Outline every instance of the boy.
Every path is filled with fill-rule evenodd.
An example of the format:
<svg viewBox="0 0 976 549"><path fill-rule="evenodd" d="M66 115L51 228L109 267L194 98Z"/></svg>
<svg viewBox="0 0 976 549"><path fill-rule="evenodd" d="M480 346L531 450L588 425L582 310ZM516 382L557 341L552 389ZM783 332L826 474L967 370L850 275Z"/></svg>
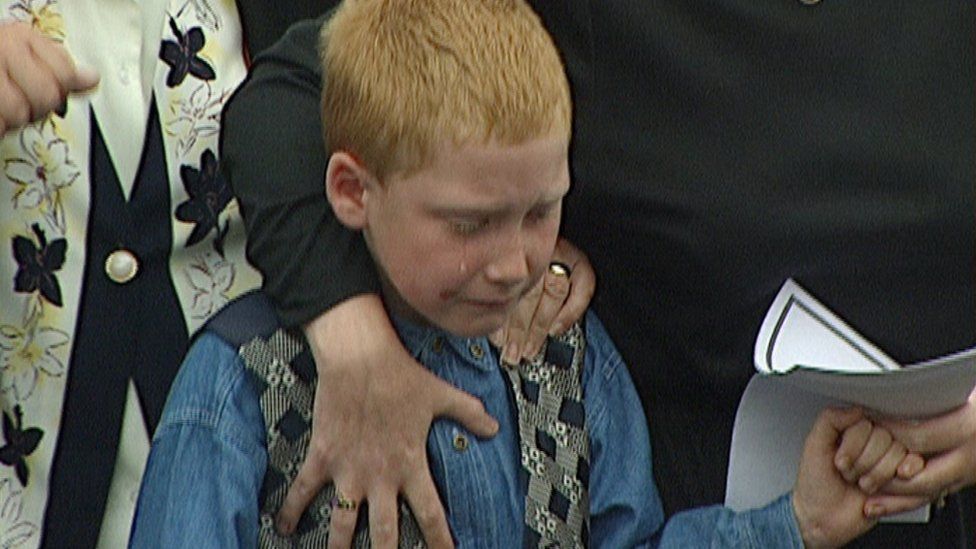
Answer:
<svg viewBox="0 0 976 549"><path fill-rule="evenodd" d="M844 543L870 527L873 519L863 515L864 495L834 470L834 454L855 457L851 482L862 474L876 485L892 478L906 451L853 412L827 412L812 433L795 492L759 510L737 515L718 507L679 514L664 529L662 510L653 481L646 423L625 366L594 315L550 343L537 359L503 367L485 336L501 326L518 300L548 268L559 225L562 199L569 188L570 92L557 51L536 16L523 0L346 0L323 30L324 108L329 163L325 176L326 193L338 219L361 232L382 274L383 296L404 343L435 375L479 397L501 426L493 439L477 440L457 424L440 420L431 428L426 451L457 545L470 547L704 545L715 543L791 546ZM175 384L153 446L132 538L135 545L232 547L291 543L277 536L271 517L306 450L314 371L303 340L280 329L260 297L249 297L225 310L196 341ZM313 544L330 536L330 546L349 546L363 494L345 492L330 486L298 527L297 540ZM415 522L401 505L401 545L416 542L430 514L420 509ZM376 546L395 545L397 532L371 532ZM849 427L859 436L844 437L839 451L834 444ZM365 542L364 527L359 527L357 544ZM427 540L444 546L452 540Z"/></svg>

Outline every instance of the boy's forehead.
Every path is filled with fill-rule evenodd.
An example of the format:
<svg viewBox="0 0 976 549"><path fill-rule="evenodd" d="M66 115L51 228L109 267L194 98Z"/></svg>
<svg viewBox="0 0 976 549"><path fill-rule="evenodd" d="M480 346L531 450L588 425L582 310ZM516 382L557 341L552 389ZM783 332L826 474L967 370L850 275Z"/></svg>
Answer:
<svg viewBox="0 0 976 549"><path fill-rule="evenodd" d="M513 191L523 188L530 192L557 198L565 192L564 186L568 186L568 139L546 137L512 145L502 144L493 141L457 144L445 142L435 150L428 165L407 177L421 180L438 186L440 197L447 199L463 196L475 199L483 195L486 199L502 191Z"/></svg>

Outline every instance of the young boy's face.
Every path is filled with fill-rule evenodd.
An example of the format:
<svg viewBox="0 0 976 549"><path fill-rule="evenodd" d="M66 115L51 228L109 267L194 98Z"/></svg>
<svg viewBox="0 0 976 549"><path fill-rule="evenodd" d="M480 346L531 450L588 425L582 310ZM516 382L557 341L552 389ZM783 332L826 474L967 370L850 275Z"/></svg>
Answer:
<svg viewBox="0 0 976 549"><path fill-rule="evenodd" d="M562 199L569 190L568 143L564 138L542 138L514 146L486 145L442 146L429 167L406 177L391 176L383 185L369 184L364 193L365 220L364 233L372 252L386 279L388 305L396 312L424 320L453 333L465 336L485 335L501 327L521 297L539 280L550 262L559 229Z"/></svg>

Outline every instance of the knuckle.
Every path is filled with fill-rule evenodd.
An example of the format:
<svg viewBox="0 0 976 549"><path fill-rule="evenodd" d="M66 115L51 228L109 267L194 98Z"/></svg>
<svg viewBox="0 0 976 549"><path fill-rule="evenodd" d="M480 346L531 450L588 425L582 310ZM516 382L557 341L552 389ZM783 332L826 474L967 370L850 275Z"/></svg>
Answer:
<svg viewBox="0 0 976 549"><path fill-rule="evenodd" d="M571 286L570 279L564 276L558 276L550 274L546 274L545 280L543 288L544 292L553 297L564 297L568 295Z"/></svg>
<svg viewBox="0 0 976 549"><path fill-rule="evenodd" d="M404 463L408 467L418 464L423 464L426 468L426 448L411 444L406 444L402 450Z"/></svg>
<svg viewBox="0 0 976 549"><path fill-rule="evenodd" d="M307 470L303 470L296 477L291 486L290 491L295 497L294 503L298 505L313 498L316 494L321 486L317 479L311 476Z"/></svg>
<svg viewBox="0 0 976 549"><path fill-rule="evenodd" d="M530 328L527 339L530 347L538 347L544 340L546 336L546 326L542 326L540 323L536 323Z"/></svg>
<svg viewBox="0 0 976 549"><path fill-rule="evenodd" d="M415 518L422 529L429 529L435 527L440 523L441 515L439 507L428 503L417 504L412 510Z"/></svg>
<svg viewBox="0 0 976 549"><path fill-rule="evenodd" d="M383 516L370 526L370 535L375 543L385 546L395 543L397 534L397 526L392 517L388 516Z"/></svg>
<svg viewBox="0 0 976 549"><path fill-rule="evenodd" d="M468 404L467 404L469 412L474 415L482 415L487 414L486 408L483 402L479 399L473 397L467 400Z"/></svg>

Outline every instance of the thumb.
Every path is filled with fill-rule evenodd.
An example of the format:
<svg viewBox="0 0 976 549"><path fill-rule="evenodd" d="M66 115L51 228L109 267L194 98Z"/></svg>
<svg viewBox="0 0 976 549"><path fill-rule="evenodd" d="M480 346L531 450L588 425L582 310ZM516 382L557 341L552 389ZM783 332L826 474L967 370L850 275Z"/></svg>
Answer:
<svg viewBox="0 0 976 549"><path fill-rule="evenodd" d="M498 423L492 416L488 414L481 400L459 389L440 379L436 378L430 389L433 400L433 412L435 417L446 417L456 421L477 436L484 438L489 438L497 434L499 427Z"/></svg>
<svg viewBox="0 0 976 549"><path fill-rule="evenodd" d="M82 92L89 91L95 87L100 81L100 75L94 68L83 65L78 65L72 77L68 82L69 92Z"/></svg>

